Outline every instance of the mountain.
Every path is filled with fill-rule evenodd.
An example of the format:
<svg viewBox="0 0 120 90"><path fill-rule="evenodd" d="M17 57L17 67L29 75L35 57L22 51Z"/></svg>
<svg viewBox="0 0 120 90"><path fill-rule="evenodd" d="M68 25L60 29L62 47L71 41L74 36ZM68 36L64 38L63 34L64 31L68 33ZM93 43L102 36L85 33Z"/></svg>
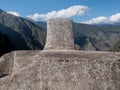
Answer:
<svg viewBox="0 0 120 90"><path fill-rule="evenodd" d="M95 50L104 51L109 50L119 39L120 41L120 25L115 26L113 25L100 25L102 26L96 25L90 25L78 23L74 23L74 31L75 43L79 45L82 48L80 49L86 50L86 47L84 46L88 46L90 51L91 49L92 51L93 46ZM89 45L89 44L92 46L91 48Z"/></svg>
<svg viewBox="0 0 120 90"><path fill-rule="evenodd" d="M32 22L26 19L19 17L15 16L5 12L6 11L0 10L0 31L8 36L8 37L11 41L14 46L15 46L17 50L25 50L38 49L42 49L44 47L45 41L45 31L41 30L43 29L41 28Z"/></svg>
<svg viewBox="0 0 120 90"><path fill-rule="evenodd" d="M81 48L81 49L86 50L87 47L89 51L90 50L101 50L99 51L103 50L107 50L109 47L110 43L106 37L103 32L97 29L97 26L82 24L78 23L74 23L74 31L75 43L79 45ZM106 45L106 44L108 44L107 48Z"/></svg>

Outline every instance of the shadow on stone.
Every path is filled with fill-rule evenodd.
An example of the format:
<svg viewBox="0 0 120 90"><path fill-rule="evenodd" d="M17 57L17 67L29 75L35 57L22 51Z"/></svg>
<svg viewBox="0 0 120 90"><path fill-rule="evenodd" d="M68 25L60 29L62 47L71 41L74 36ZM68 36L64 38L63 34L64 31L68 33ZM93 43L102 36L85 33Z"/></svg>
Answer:
<svg viewBox="0 0 120 90"><path fill-rule="evenodd" d="M0 78L2 78L9 75L10 74L0 74Z"/></svg>

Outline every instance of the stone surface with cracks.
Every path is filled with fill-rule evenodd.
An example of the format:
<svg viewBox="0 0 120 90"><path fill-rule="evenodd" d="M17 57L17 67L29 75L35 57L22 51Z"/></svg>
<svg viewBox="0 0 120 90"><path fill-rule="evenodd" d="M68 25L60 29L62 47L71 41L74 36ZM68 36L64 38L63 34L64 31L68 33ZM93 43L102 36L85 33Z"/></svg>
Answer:
<svg viewBox="0 0 120 90"><path fill-rule="evenodd" d="M46 44L44 49L47 50L74 50L75 46L74 47L74 42L73 29L73 25L72 20L66 19L50 19L49 21L48 19L47 33L47 37Z"/></svg>
<svg viewBox="0 0 120 90"><path fill-rule="evenodd" d="M12 63L8 62L8 64L3 63L3 68L2 66L3 72L0 67L1 72L0 73L3 74L9 74L5 76L0 78L0 90L119 90L120 88L120 53L101 52L91 51L71 51L73 50L67 51L52 51L48 50L50 51L40 51L42 52L36 51L21 51L13 52L7 56L12 55L6 59L6 61L11 59L12 61L13 59ZM5 60L0 59L0 63L4 61ZM3 71L6 70L6 72Z"/></svg>

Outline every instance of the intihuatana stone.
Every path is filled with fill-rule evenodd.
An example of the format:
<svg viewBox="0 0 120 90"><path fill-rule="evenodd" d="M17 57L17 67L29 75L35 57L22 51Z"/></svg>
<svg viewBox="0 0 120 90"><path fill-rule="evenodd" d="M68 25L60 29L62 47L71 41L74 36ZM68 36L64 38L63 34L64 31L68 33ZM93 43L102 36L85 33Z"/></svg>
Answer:
<svg viewBox="0 0 120 90"><path fill-rule="evenodd" d="M47 33L47 38L45 48L45 50L74 50L75 46L74 45L73 28L72 20L66 19L50 19L48 20Z"/></svg>

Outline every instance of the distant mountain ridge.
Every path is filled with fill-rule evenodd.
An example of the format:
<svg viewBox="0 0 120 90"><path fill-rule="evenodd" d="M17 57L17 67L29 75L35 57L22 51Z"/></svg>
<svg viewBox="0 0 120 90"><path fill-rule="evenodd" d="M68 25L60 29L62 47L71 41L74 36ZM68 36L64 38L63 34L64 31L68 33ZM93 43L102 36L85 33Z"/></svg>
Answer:
<svg viewBox="0 0 120 90"><path fill-rule="evenodd" d="M87 42L89 45L89 43L91 43L93 47L97 50L104 51L111 49L109 48L112 47L119 39L120 41L120 26L116 26L112 25L114 26L110 25L111 26L107 25L99 26L95 25L91 25L76 23L74 23L74 30L75 42L82 47L86 46ZM84 37L84 41L83 39L82 40L83 41L85 42L86 40L86 43L85 44L81 43L81 37L82 39ZM88 39L89 41L89 42L87 41ZM82 46L80 45L83 44Z"/></svg>

